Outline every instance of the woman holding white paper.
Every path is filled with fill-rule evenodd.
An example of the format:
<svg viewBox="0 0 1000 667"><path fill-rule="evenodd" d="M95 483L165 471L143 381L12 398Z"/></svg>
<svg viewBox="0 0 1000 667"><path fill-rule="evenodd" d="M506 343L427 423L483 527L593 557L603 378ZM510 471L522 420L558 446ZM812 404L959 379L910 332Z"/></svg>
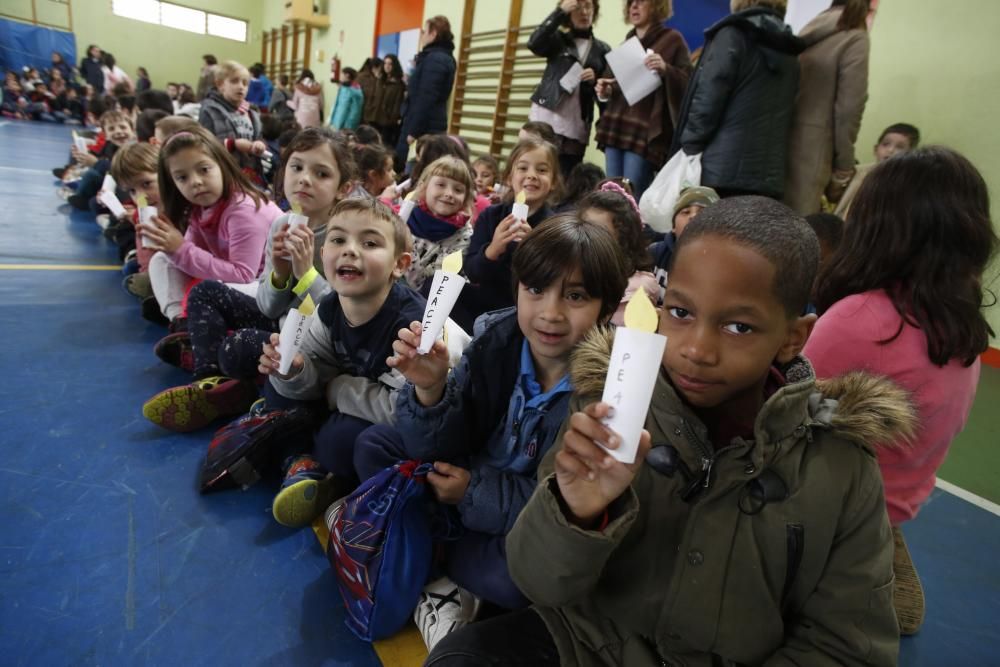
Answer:
<svg viewBox="0 0 1000 667"><path fill-rule="evenodd" d="M683 36L677 31L664 26L663 22L672 15L672 0L624 0L625 20L634 26L625 39L637 38L646 53L645 66L660 76L662 85L635 104L629 105L611 71L607 70L596 83L598 102L607 102L607 106L598 122L596 139L599 148L605 152L607 177L624 177L630 180L635 198L639 199L652 180L653 172L665 163L673 139L675 125L691 71L690 54Z"/></svg>
<svg viewBox="0 0 1000 667"><path fill-rule="evenodd" d="M529 120L549 123L559 136L559 162L562 173L566 175L582 161L589 140L594 108L596 76L607 68L605 56L610 49L609 45L593 36L593 25L599 16L600 0L561 0L556 8L534 31L528 41L528 48L536 55L547 59L546 68L541 81L533 93Z"/></svg>

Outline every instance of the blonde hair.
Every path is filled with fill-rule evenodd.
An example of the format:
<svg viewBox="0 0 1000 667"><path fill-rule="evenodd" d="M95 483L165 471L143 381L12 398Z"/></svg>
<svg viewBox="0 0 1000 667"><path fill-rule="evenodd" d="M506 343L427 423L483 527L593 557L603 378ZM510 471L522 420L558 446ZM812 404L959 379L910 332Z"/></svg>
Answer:
<svg viewBox="0 0 1000 667"><path fill-rule="evenodd" d="M434 161L423 170L415 190L415 200L424 200L427 186L431 177L438 176L448 178L456 181L466 186L466 192L462 207L470 209L475 200L475 182L467 162L455 156L443 156Z"/></svg>
<svg viewBox="0 0 1000 667"><path fill-rule="evenodd" d="M248 80L250 77L249 70L239 62L231 60L220 62L214 69L214 80L217 82L224 81L234 74L245 74Z"/></svg>
<svg viewBox="0 0 1000 667"><path fill-rule="evenodd" d="M171 115L160 119L155 124L155 129L160 130L164 137L164 141L177 132L191 129L191 127L198 127L199 125L196 121L186 116Z"/></svg>
<svg viewBox="0 0 1000 667"><path fill-rule="evenodd" d="M730 5L731 13L735 13L756 7L760 7L770 9L776 12L784 19L787 9L788 0L731 0Z"/></svg>
<svg viewBox="0 0 1000 667"><path fill-rule="evenodd" d="M110 170L112 176L123 186L136 178L142 173L158 174L158 156L159 152L156 146L148 143L133 143L124 146L117 150L112 158Z"/></svg>
<svg viewBox="0 0 1000 667"><path fill-rule="evenodd" d="M412 242L409 238L409 231L407 226L397 214L392 211L387 205L376 199L362 198L342 199L333 207L327 226L327 238L330 238L329 230L338 217L351 213L368 214L371 219L386 222L392 227L393 231L392 237L394 246L393 252L396 259L404 253L412 251Z"/></svg>
<svg viewBox="0 0 1000 667"><path fill-rule="evenodd" d="M654 21L663 21L673 17L673 11L672 0L650 0ZM629 6L633 0L624 0L623 5L623 18L626 24L629 22Z"/></svg>

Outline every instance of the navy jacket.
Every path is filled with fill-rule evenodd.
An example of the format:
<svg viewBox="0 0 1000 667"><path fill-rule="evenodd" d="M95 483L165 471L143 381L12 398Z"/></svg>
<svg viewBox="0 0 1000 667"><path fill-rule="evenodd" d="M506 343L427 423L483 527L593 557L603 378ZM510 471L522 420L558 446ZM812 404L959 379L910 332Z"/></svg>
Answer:
<svg viewBox="0 0 1000 667"><path fill-rule="evenodd" d="M415 68L409 79L408 88L409 93L402 107L402 122L401 137L404 141L407 135L417 138L424 134L444 132L447 128L448 102L453 88L456 70L456 62L452 54L455 45L450 41L438 41L426 46L416 57Z"/></svg>
<svg viewBox="0 0 1000 667"><path fill-rule="evenodd" d="M469 530L503 536L509 531L537 485L536 467L554 442L568 413L571 390L558 394L547 404L536 408L533 415L526 408L518 422L531 428L519 428L512 434L505 428L520 372L520 358L524 337L518 326L516 309L508 309L479 318L475 337L450 375L441 401L436 406L424 407L417 400L413 386L408 383L397 398L396 427L403 438L407 456L421 460L448 460L460 465L470 465L471 481L465 497L458 507L464 526ZM507 447L511 459L528 455L535 458L534 470L517 472L488 465L485 460L496 460L497 451Z"/></svg>

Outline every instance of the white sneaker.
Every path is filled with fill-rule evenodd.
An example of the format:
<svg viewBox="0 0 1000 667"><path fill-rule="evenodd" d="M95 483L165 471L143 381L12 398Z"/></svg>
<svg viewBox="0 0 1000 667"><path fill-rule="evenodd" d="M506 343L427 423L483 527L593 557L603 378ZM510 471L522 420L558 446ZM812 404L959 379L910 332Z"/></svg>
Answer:
<svg viewBox="0 0 1000 667"><path fill-rule="evenodd" d="M96 217L96 221L98 225L102 230L106 230L110 226L111 216L108 214L98 214Z"/></svg>
<svg viewBox="0 0 1000 667"><path fill-rule="evenodd" d="M347 500L347 495L334 501L324 512L324 522L328 529L328 530L332 531L333 527L334 517L336 510Z"/></svg>
<svg viewBox="0 0 1000 667"><path fill-rule="evenodd" d="M445 636L475 620L481 601L471 593L459 587L446 576L430 583L424 588L414 614L414 619L429 652Z"/></svg>

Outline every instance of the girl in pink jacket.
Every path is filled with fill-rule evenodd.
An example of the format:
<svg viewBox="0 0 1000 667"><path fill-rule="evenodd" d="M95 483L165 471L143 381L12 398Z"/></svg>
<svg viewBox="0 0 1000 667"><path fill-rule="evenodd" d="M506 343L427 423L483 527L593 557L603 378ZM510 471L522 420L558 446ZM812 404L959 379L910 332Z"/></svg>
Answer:
<svg viewBox="0 0 1000 667"><path fill-rule="evenodd" d="M295 111L295 119L303 129L310 127L318 127L322 125L323 97L321 84L316 81L312 72L304 68L296 84L292 100L287 102L288 106Z"/></svg>
<svg viewBox="0 0 1000 667"><path fill-rule="evenodd" d="M162 208L152 221L141 226L144 246L156 250L149 264L151 286L163 314L177 330L185 293L194 281L212 279L227 283L245 285L256 281L264 262L264 251L271 222L282 214L280 209L254 188L225 148L211 133L198 125L171 135L160 151L158 177Z"/></svg>
<svg viewBox="0 0 1000 667"><path fill-rule="evenodd" d="M858 370L886 376L909 392L921 422L915 440L877 451L895 543L895 605L901 633L910 635L920 627L925 609L922 590L899 526L914 517L935 486L935 472L943 462L953 439L964 427L972 405L980 373L979 355L987 349L992 331L985 317L982 277L999 242L992 228L987 185L969 160L947 148L931 147L900 155L877 165L863 182L852 205L850 225L845 226L844 239L818 277L816 302L821 315L803 352L813 363L817 377L827 378Z"/></svg>

